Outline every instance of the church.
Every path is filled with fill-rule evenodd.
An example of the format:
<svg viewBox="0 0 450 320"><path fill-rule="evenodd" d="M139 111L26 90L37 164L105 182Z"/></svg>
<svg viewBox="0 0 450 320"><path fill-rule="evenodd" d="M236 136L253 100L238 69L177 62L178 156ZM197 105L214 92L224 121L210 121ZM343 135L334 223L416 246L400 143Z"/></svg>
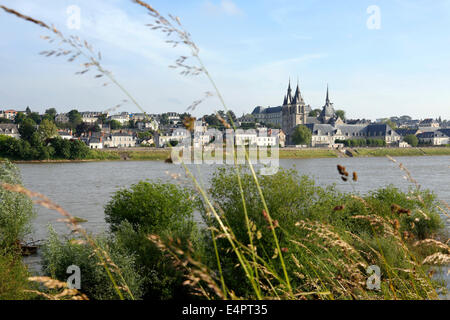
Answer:
<svg viewBox="0 0 450 320"><path fill-rule="evenodd" d="M270 126L270 125L279 127L284 131L288 138L288 140L293 131L298 125L319 124L329 124L334 125L345 123L336 114L334 107L329 98L329 91L327 87L327 90L325 103L319 116L310 116L312 109L310 105L306 105L301 93L298 82L295 92L293 94L290 79L288 87L285 97L284 95L282 106L264 108L259 106L254 109L252 116L259 122Z"/></svg>

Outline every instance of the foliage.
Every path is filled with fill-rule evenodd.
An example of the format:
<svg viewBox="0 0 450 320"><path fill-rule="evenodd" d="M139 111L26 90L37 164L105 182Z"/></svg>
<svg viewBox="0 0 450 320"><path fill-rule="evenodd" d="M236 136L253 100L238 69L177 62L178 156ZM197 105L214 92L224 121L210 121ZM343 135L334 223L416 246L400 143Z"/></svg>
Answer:
<svg viewBox="0 0 450 320"><path fill-rule="evenodd" d="M167 239L180 239L181 247L186 248L188 240L198 248L198 241L197 226L193 219L193 211L195 204L190 191L173 185L160 182L151 183L147 182L141 182L128 189L120 190L115 194L105 208L106 219L117 240L126 251L136 255L137 262L140 267L140 273L144 279L144 298L159 299L181 298L187 296L188 288L182 285L185 279L183 271L175 268L171 259L166 257L156 246L147 239L148 235L155 234Z"/></svg>
<svg viewBox="0 0 450 320"><path fill-rule="evenodd" d="M312 134L310 130L305 126L304 125L300 125L295 128L293 133L292 136L292 140L294 144L299 145L310 145L311 143L312 138Z"/></svg>
<svg viewBox="0 0 450 320"><path fill-rule="evenodd" d="M34 296L24 290L32 289L29 281L28 280L29 274L27 268L22 262L19 256L10 252L4 252L0 248L0 300L25 300L33 298Z"/></svg>
<svg viewBox="0 0 450 320"><path fill-rule="evenodd" d="M116 120L113 120L110 122L110 126L111 130L116 130L121 128L122 126L120 122Z"/></svg>
<svg viewBox="0 0 450 320"><path fill-rule="evenodd" d="M310 117L318 117L320 115L321 111L321 109L313 109L315 110L311 110L308 115Z"/></svg>
<svg viewBox="0 0 450 320"><path fill-rule="evenodd" d="M410 134L411 135L406 135L403 140L413 147L417 147L419 143L419 140L416 135Z"/></svg>
<svg viewBox="0 0 450 320"><path fill-rule="evenodd" d="M40 135L42 140L46 140L54 137L58 134L58 130L54 122L47 119L43 119L39 127L38 131Z"/></svg>
<svg viewBox="0 0 450 320"><path fill-rule="evenodd" d="M7 248L11 250L17 247L17 243L23 240L25 236L31 232L31 222L34 216L33 206L31 200L24 195L8 191L0 187L0 248ZM15 185L21 185L22 183L19 171L17 167L8 161L7 161L0 165L0 182Z"/></svg>
<svg viewBox="0 0 450 320"><path fill-rule="evenodd" d="M26 196L6 190L0 187L0 300L13 300L28 299L33 297L24 291L31 288L27 279L29 275L26 266L22 263L20 254L21 254L19 245L31 231L31 221L34 217L34 213L32 203ZM8 161L0 165L0 183L6 183L16 185L21 185L21 179L19 171L17 167Z"/></svg>
<svg viewBox="0 0 450 320"><path fill-rule="evenodd" d="M285 255L286 266L294 292L329 291L336 298L363 297L371 292L357 282L366 280L365 269L370 265L378 265L396 290L406 298L417 294L423 298L434 294L425 285L419 286L419 275L402 274L392 270L422 268L416 262L420 259L413 250L406 247L403 241L416 241L431 237L443 227L437 209L435 196L428 192L416 191L406 194L393 187L382 188L363 197L357 195L338 192L334 187L317 187L312 179L298 176L295 171L281 170L273 176L257 176L265 200L275 227L276 236ZM245 209L235 171L224 168L218 170L213 176L209 192L214 203L221 208L221 219L232 232L234 240L243 248L255 246L261 266L258 272L260 279L267 278L276 289L264 288L264 293L270 295L286 293L286 284L272 274L281 276L282 272L267 215L251 173L245 171L240 178L245 199ZM234 251L226 238L217 236L216 244L209 237L206 259L212 269L218 272L214 258L216 246L225 284L239 296L252 298L255 292L236 255L230 253ZM208 225L216 230L221 229L216 220L209 218L205 213L204 218ZM416 293L402 286L405 281L413 281L419 288ZM250 228L245 222L244 210L248 215ZM382 294L392 294L388 286ZM251 262L252 257L250 251L246 254ZM402 208L404 214L392 208ZM341 282L336 279L346 279L351 282Z"/></svg>
<svg viewBox="0 0 450 320"><path fill-rule="evenodd" d="M75 129L78 125L82 123L82 117L78 110L71 110L67 115L69 119L69 123L71 126L71 128Z"/></svg>
<svg viewBox="0 0 450 320"><path fill-rule="evenodd" d="M80 160L89 157L90 151L86 144L78 140L64 140L60 137L44 140L43 141L42 134L35 131L29 138L29 140L17 139L6 136L0 136L0 156L8 159L19 160L37 160L60 159Z"/></svg>
<svg viewBox="0 0 450 320"><path fill-rule="evenodd" d="M28 118L27 117L19 127L19 132L20 134L22 139L30 142L32 136L36 131L36 124L32 119Z"/></svg>
<svg viewBox="0 0 450 320"><path fill-rule="evenodd" d="M397 128L397 126L395 122L390 119L388 119L383 122L383 123L389 125L389 127L393 129L394 130L398 129Z"/></svg>
<svg viewBox="0 0 450 320"><path fill-rule="evenodd" d="M79 267L81 272L81 287L80 291L87 295L90 299L97 300L116 300L119 298L103 266L96 255L92 253L93 248L86 244L80 243L74 239L62 239L50 228L49 237L42 249L42 264L44 274L58 280L65 282L68 278L67 267L74 265ZM126 253L119 247L115 239L98 236L95 240L98 247L96 250L103 250L107 251L112 261L109 262L118 267L132 293L135 298L140 299L142 292L142 279L139 275L137 266L133 255ZM129 299L132 297L126 294L125 298Z"/></svg>
<svg viewBox="0 0 450 320"><path fill-rule="evenodd" d="M335 115L336 113L336 117L337 116L344 121L346 120L346 112L343 110L336 110Z"/></svg>

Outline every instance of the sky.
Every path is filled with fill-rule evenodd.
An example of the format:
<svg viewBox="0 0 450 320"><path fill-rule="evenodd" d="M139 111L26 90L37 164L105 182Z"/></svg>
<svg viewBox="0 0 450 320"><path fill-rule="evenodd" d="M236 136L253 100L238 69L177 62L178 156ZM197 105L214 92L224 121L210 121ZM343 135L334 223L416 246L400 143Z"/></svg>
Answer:
<svg viewBox="0 0 450 320"><path fill-rule="evenodd" d="M294 87L299 82L304 101L313 108L324 106L327 83L330 89L330 97L336 108L345 110L349 118L377 119L385 117L407 115L420 119L428 117L450 119L450 0L173 0L147 1L162 14L178 16L200 49L200 56L224 98L226 105L238 115L249 113L257 106L280 106L290 78ZM87 41L102 54L102 63L148 113L183 112L194 102L213 89L205 75L183 77L177 69L169 68L179 56L191 54L186 47L171 48L163 34L146 26L153 21L144 9L128 0L0 0L1 4L54 25L65 35L75 35ZM114 85L103 86L104 80L95 78L96 73L74 75L82 69L81 61L69 63L67 59L41 56L39 52L58 48L58 43L50 44L41 38L48 31L1 11L0 16L0 109L12 108L22 110L29 106L32 110L42 112L53 106L61 113L74 109L82 111L100 111L112 108L127 97ZM193 114L199 116L223 109L216 95L198 105ZM126 102L118 111L139 112L138 107ZM74 6L80 9L79 20L70 9ZM78 28L74 28L74 21L80 22Z"/></svg>

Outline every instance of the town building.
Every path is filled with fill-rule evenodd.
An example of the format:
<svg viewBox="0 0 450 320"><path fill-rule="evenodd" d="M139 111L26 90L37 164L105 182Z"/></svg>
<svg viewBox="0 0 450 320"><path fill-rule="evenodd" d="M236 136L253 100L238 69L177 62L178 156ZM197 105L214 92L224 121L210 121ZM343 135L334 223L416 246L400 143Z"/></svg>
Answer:
<svg viewBox="0 0 450 320"><path fill-rule="evenodd" d="M437 120L429 118L424 120L419 123L419 128L439 128L440 126L439 122Z"/></svg>
<svg viewBox="0 0 450 320"><path fill-rule="evenodd" d="M18 139L20 138L20 134L17 125L8 123L0 124L0 135L5 135L14 138Z"/></svg>
<svg viewBox="0 0 450 320"><path fill-rule="evenodd" d="M69 118L67 114L65 113L59 113L61 114L57 114L55 118L55 122L58 123L65 124L63 123L68 123L70 119Z"/></svg>
<svg viewBox="0 0 450 320"><path fill-rule="evenodd" d="M306 126L312 131L312 141L311 145L314 147L332 147L336 144L336 140L371 139L376 139L385 141L387 145L398 144L402 137L392 129L389 125L385 124L354 125L342 124L307 124Z"/></svg>
<svg viewBox="0 0 450 320"><path fill-rule="evenodd" d="M450 144L450 129L441 129L439 130L422 132L422 133L417 134L417 138L419 139L419 143L423 144L427 144L435 146L439 146L446 145Z"/></svg>
<svg viewBox="0 0 450 320"><path fill-rule="evenodd" d="M72 140L74 138L71 130L69 131L60 130L59 132L58 130L58 134L62 139L67 140Z"/></svg>
<svg viewBox="0 0 450 320"><path fill-rule="evenodd" d="M18 113L19 112L11 109L10 110L0 111L0 117L3 118L13 121L14 121L16 116Z"/></svg>
<svg viewBox="0 0 450 320"><path fill-rule="evenodd" d="M80 114L82 118L83 123L90 124L94 124L98 122L98 120L102 113L100 112L81 112Z"/></svg>
<svg viewBox="0 0 450 320"><path fill-rule="evenodd" d="M136 147L136 138L134 135L127 133L121 132L117 132L119 133L111 133L110 135L106 136L103 142L104 147L109 148L117 148L132 147Z"/></svg>
<svg viewBox="0 0 450 320"><path fill-rule="evenodd" d="M127 124L130 120L130 116L128 112L122 112L122 113L114 115L109 116L108 119L108 120L113 121L117 121L122 125Z"/></svg>

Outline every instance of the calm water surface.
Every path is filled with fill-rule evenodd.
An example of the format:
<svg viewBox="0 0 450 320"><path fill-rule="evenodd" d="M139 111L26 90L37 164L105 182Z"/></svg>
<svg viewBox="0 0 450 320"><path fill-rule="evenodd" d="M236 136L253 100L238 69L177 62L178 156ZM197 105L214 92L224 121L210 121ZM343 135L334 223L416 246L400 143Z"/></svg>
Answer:
<svg viewBox="0 0 450 320"><path fill-rule="evenodd" d="M98 233L105 231L107 227L104 220L104 208L114 192L122 188L126 188L142 180L160 179L164 181L173 181L186 185L192 185L191 181L186 178L182 167L157 161L137 162L123 162L68 163L58 164L20 164L24 185L31 190L45 195L75 216L89 220L82 225L91 232ZM338 176L336 168L337 164L345 165L349 171L358 171L359 180L355 187L357 191L363 194L377 188L392 184L406 191L411 184L405 178L404 172L399 169L397 165L385 158L352 158L336 159L286 159L280 160L280 166L286 168L295 168L298 172L315 178L318 184L325 185L336 184L341 191L352 191L351 185L342 181ZM450 156L435 156L433 157L397 157L398 161L403 163L411 172L413 176L423 188L433 190L440 199L450 203ZM33 238L37 240L46 239L48 226L52 225L58 233L67 234L68 230L65 225L56 221L60 216L50 210L36 206L37 216L35 220ZM190 170L206 184L211 174L216 168L214 165L191 166ZM37 268L39 257L32 257L28 261ZM450 219L444 217L448 229L450 230ZM180 174L181 178L174 180L171 174Z"/></svg>
<svg viewBox="0 0 450 320"><path fill-rule="evenodd" d="M113 193L122 188L126 188L142 180L160 179L164 181L175 181L170 174L180 174L181 178L175 182L187 185L193 185L185 176L183 168L177 166L155 161L140 162L103 162L81 163L45 164L20 164L24 185L31 190L44 194L75 216L89 220L84 225L88 230L96 233L104 231L106 227L104 219L104 206L110 199ZM351 185L342 181L337 174L336 165L340 164L346 166L348 170L358 172L359 180L355 187L358 192L365 193L371 190L392 184L406 191L411 184L404 178L405 174L396 165L385 158L354 158L336 159L286 159L280 160L280 166L286 168L295 168L299 173L314 177L320 185L336 184L341 191L352 191ZM409 170L422 187L434 191L439 198L450 204L450 156L436 157L398 157L398 161L403 163ZM64 225L55 221L60 218L56 213L36 205L38 215L35 221L34 239L46 239L48 225L54 226L57 231L62 233L67 231ZM191 166L191 171L202 179L206 184L211 174L217 167L207 165ZM450 221L446 219L447 226L450 226Z"/></svg>

